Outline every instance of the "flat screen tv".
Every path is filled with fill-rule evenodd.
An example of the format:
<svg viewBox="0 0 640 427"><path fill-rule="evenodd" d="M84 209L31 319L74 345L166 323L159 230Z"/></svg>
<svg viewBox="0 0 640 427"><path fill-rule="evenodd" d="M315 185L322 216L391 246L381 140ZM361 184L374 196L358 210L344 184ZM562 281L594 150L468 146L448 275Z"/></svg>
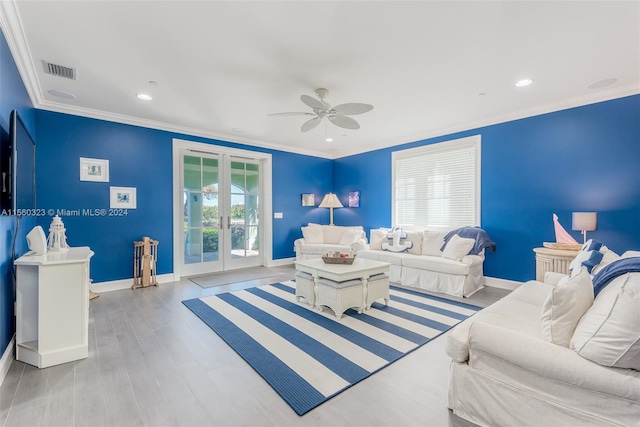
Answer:
<svg viewBox="0 0 640 427"><path fill-rule="evenodd" d="M1 162L2 176L2 208L4 212L10 211L12 215L17 215L29 214L25 210L36 208L35 169L35 142L15 109L10 114L8 142L2 144Z"/></svg>

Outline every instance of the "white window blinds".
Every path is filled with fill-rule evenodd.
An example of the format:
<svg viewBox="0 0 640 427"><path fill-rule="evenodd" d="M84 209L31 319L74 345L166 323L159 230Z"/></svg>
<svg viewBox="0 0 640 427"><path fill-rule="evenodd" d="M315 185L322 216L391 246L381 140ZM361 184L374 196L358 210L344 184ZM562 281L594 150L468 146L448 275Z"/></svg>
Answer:
<svg viewBox="0 0 640 427"><path fill-rule="evenodd" d="M393 223L401 225L419 225L456 227L480 224L480 135L396 152L392 156L393 167L394 213Z"/></svg>

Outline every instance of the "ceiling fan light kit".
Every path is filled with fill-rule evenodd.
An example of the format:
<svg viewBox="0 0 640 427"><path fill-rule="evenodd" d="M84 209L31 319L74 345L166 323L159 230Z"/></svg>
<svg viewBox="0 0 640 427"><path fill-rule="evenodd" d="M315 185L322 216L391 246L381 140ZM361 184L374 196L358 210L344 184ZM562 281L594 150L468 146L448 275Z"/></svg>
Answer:
<svg viewBox="0 0 640 427"><path fill-rule="evenodd" d="M300 99L306 105L312 109L314 113L304 112L288 112L268 114L271 116L293 116L300 115L313 116L301 126L301 132L307 132L315 128L325 117L332 123L337 126L342 128L355 130L360 128L359 122L347 116L353 115L362 114L372 110L373 106L368 104L358 103L347 103L338 105L333 107L324 100L328 95L329 91L324 88L319 88L314 91L320 100L307 95L301 95Z"/></svg>

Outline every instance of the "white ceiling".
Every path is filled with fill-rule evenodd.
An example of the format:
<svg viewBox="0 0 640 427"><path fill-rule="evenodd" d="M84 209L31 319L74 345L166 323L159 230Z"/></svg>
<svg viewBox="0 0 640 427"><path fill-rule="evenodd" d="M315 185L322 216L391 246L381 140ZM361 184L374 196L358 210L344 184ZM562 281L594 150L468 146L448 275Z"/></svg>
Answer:
<svg viewBox="0 0 640 427"><path fill-rule="evenodd" d="M334 158L484 125L632 94L640 93L640 1L550 1L546 2L486 1L370 1L46 1L2 1L1 24L35 107L39 108L326 157ZM324 123L306 134L299 131L307 117L268 117L268 113L311 110L300 101L300 94L313 95L317 87L329 88L328 102L334 105L350 102L372 103L374 110L354 117L362 127L358 130L348 130ZM45 74L42 60L77 69L76 81ZM589 90L588 85L611 77L618 80L613 85ZM513 83L524 77L534 78L534 85L517 89ZM76 99L65 99L50 95L51 90L73 93ZM141 91L153 95L153 101L141 101L134 96ZM325 143L325 133L336 141Z"/></svg>

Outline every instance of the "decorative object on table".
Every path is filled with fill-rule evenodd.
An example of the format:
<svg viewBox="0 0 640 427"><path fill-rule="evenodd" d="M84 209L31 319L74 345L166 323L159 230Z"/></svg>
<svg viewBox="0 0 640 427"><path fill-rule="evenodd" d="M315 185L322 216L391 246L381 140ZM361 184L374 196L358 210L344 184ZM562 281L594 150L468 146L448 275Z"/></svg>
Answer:
<svg viewBox="0 0 640 427"><path fill-rule="evenodd" d="M580 250L581 246L564 228L559 222L558 217L554 212L553 216L554 228L556 239L556 243L548 242L544 242L543 246L547 248L554 249L567 250L571 251Z"/></svg>
<svg viewBox="0 0 640 427"><path fill-rule="evenodd" d="M330 251L326 255L322 257L323 261L328 264L346 264L350 265L354 263L355 257L353 251L351 251L347 254L342 253L338 252Z"/></svg>
<svg viewBox="0 0 640 427"><path fill-rule="evenodd" d="M134 241L134 281L131 289L136 289L141 287L158 286L156 273L157 257L157 245L160 243L156 240L153 240L146 236L140 241Z"/></svg>
<svg viewBox="0 0 640 427"><path fill-rule="evenodd" d="M342 204L335 194L331 193L327 193L324 197L322 201L318 207L325 208L330 208L330 225L334 225L333 220L333 208L342 208L343 206Z"/></svg>
<svg viewBox="0 0 640 427"><path fill-rule="evenodd" d="M593 231L597 229L597 212L573 212L572 217L572 230L581 231L583 238L583 243L586 243L586 231Z"/></svg>
<svg viewBox="0 0 640 427"><path fill-rule="evenodd" d="M110 209L136 209L137 204L136 197L136 187L110 187Z"/></svg>
<svg viewBox="0 0 640 427"><path fill-rule="evenodd" d="M392 244L386 243L382 243L382 250L393 252L403 252L407 251L413 247L413 242L410 240L406 240L403 242L400 241L403 239L407 239L408 235L403 230L401 226L395 226L387 235L387 239L392 241Z"/></svg>
<svg viewBox="0 0 640 427"><path fill-rule="evenodd" d="M109 182L109 160L86 158L80 157L80 181Z"/></svg>
<svg viewBox="0 0 640 427"><path fill-rule="evenodd" d="M306 207L315 206L315 195L313 194L304 193L303 195L302 193L301 203L303 207Z"/></svg>
<svg viewBox="0 0 640 427"><path fill-rule="evenodd" d="M48 238L48 251L53 252L64 252L70 250L66 240L66 230L62 221L60 217L57 214L52 220L49 231L50 231Z"/></svg>
<svg viewBox="0 0 640 427"><path fill-rule="evenodd" d="M35 253L33 255L44 255L47 251L47 240L44 234L44 232L41 226L36 226L27 234L26 238L29 250Z"/></svg>
<svg viewBox="0 0 640 427"><path fill-rule="evenodd" d="M374 302L366 317L376 319L385 318L384 322L353 321L360 316L353 310L346 311L341 320L296 302L295 282L280 283L183 301L183 304L211 328L257 372L298 415L304 414L416 349L433 341L437 336L481 309L470 305L395 287L390 288L391 300L403 302L392 307L395 315L390 316L382 304ZM299 323L301 318L315 327L299 329ZM228 310L240 296L245 303ZM429 309L435 304L442 309L435 313ZM335 339L325 340L328 330ZM265 327L269 330L268 338L264 336ZM243 294L248 293L253 297L245 298ZM406 339L410 330L411 340ZM323 346L315 345L322 341ZM265 305L264 301L273 302Z"/></svg>
<svg viewBox="0 0 640 427"><path fill-rule="evenodd" d="M349 192L348 201L348 206L351 208L355 208L359 207L359 200L360 192L358 191L352 191L354 192Z"/></svg>

